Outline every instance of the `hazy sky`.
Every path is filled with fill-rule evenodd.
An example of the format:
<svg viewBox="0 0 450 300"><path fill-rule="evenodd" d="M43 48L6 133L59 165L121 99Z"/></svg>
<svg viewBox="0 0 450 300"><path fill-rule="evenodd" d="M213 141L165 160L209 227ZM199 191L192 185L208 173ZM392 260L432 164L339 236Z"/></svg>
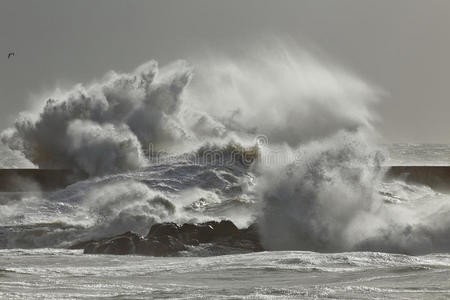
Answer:
<svg viewBox="0 0 450 300"><path fill-rule="evenodd" d="M255 42L265 34L290 36L300 44L313 44L342 65L374 84L383 88L388 94L378 108L381 121L377 126L387 139L394 142L450 142L450 1L446 0L352 0L270 0L164 0L158 1L66 0L0 0L0 120L0 129L11 123L18 112L30 107L32 97L60 85L66 86L75 82L87 82L111 69L127 71L152 58L164 63L181 58L187 58L201 49L220 49L225 52L239 45ZM16 56L8 61L7 55L10 50L16 52Z"/></svg>

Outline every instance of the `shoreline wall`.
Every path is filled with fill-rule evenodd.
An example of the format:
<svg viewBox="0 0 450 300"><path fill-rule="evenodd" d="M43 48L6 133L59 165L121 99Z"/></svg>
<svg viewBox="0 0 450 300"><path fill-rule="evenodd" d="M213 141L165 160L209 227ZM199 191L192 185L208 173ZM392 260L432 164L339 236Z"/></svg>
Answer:
<svg viewBox="0 0 450 300"><path fill-rule="evenodd" d="M0 192L9 192L32 191L49 191L63 188L75 182L86 178L87 177L75 173L71 170L57 169L0 169Z"/></svg>
<svg viewBox="0 0 450 300"><path fill-rule="evenodd" d="M430 186L431 188L441 190L450 190L450 166L391 166L387 172L385 176L387 180L401 179L408 183L416 183Z"/></svg>
<svg viewBox="0 0 450 300"><path fill-rule="evenodd" d="M73 172L75 171L64 169L0 169L0 192L37 191L48 191L63 188L80 180L87 179L86 175ZM391 180L400 179L410 183L417 183L427 185L432 188L450 190L450 166L390 166L385 176L385 180Z"/></svg>

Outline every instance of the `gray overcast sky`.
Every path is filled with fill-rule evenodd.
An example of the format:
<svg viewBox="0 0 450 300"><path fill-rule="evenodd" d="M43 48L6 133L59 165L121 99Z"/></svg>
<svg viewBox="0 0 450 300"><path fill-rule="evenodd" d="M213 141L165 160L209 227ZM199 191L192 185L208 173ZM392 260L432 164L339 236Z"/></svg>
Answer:
<svg viewBox="0 0 450 300"><path fill-rule="evenodd" d="M450 143L450 95L450 1L446 0L313 0L309 1L293 0L164 0L159 1L69 0L0 0L0 113L0 129L9 125L18 112L30 107L30 95L42 93L59 85L66 85L73 82L87 82L111 69L127 71L152 58L164 63L181 58L187 58L201 48L208 47L225 51L244 41L255 41L266 33L288 35L301 44L308 40L344 66L390 93L378 108L382 120L378 127L383 135L392 142L437 142ZM7 60L8 51L16 51L14 59Z"/></svg>

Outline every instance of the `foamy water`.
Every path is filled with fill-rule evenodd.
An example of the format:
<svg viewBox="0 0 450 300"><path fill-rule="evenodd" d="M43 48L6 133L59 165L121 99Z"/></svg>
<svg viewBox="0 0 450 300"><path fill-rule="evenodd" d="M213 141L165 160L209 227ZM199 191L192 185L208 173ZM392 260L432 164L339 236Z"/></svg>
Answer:
<svg viewBox="0 0 450 300"><path fill-rule="evenodd" d="M0 251L0 297L7 299L25 298L42 299L116 298L137 299L279 299L347 299L351 298L366 299L380 298L387 299L443 299L450 293L450 256L446 254L419 256L414 257L402 255L368 252L325 254L298 251L290 252L267 252L250 254L202 258L194 257L166 258L157 258L134 256L106 256L84 255L79 251L43 249L39 250L18 250Z"/></svg>

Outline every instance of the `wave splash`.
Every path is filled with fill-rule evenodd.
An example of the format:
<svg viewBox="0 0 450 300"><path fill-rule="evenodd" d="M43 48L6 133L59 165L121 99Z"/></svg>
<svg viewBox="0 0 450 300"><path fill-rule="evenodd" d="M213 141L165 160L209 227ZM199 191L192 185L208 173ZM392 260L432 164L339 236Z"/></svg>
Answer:
<svg viewBox="0 0 450 300"><path fill-rule="evenodd" d="M347 133L341 133L333 137L319 142L315 142L303 147L303 157L298 161L265 172L261 181L261 196L263 200L262 213L259 219L264 244L267 248L276 250L299 249L317 251L343 251L353 249L359 238L363 238L369 232L371 224L379 221L375 213L382 204L381 198L377 191L377 185L381 180L383 173L380 164L382 159L378 153L372 151L361 136Z"/></svg>
<svg viewBox="0 0 450 300"><path fill-rule="evenodd" d="M38 115L24 115L15 122L15 127L2 134L2 141L14 150L19 150L32 162L42 168L63 168L79 170L93 176L136 169L145 165L146 161L142 151L149 143L160 144L173 142L185 134L174 116L181 103L181 92L190 80L192 70L185 64L180 62L159 71L156 62L151 61L140 66L134 71L128 74L109 73L103 81L84 86L80 84L68 91L47 100Z"/></svg>
<svg viewBox="0 0 450 300"><path fill-rule="evenodd" d="M375 145L377 134L373 127L376 117L373 107L378 98L378 91L357 77L329 62L324 62L300 49L281 46L254 52L237 59L223 57L195 60L192 66L182 60L161 68L153 60L128 73L109 72L103 80L86 85L79 85L46 101L38 115L21 116L14 126L1 134L2 144L42 168L69 168L88 174L92 178L55 193L41 195L45 199L36 207L48 209L65 203L68 212L59 210L56 219L82 227L70 228L71 235L59 234L54 243L61 246L70 239L118 234L132 229L144 235L152 223L164 221L198 221L204 218L228 218L243 226L256 218L261 228L260 234L266 248L276 250L294 249L298 250L333 251L369 250L416 253L450 250L450 245L445 240L450 228L447 217L450 208L445 202L425 207L416 201L387 203L379 190L384 184L383 155ZM143 151L150 145L155 150L174 154L203 153L205 149L229 149L228 144L244 149L254 147L261 157L249 166L215 164L207 160L200 164L175 155L175 160L157 163L147 160ZM269 162L263 158L274 154L284 159ZM264 143L259 143L257 136L265 136ZM39 246L49 246L50 241L42 241ZM88 186L89 194L83 191Z"/></svg>

